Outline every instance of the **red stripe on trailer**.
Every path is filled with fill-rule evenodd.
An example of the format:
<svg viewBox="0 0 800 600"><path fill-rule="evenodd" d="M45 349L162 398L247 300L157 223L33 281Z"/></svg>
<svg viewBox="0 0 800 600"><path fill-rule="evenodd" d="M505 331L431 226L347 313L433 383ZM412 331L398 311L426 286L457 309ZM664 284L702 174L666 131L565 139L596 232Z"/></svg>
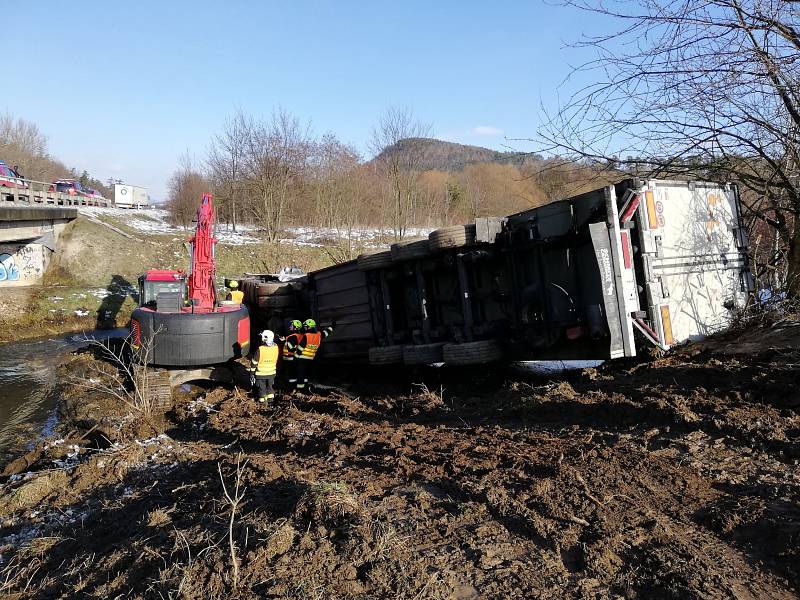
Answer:
<svg viewBox="0 0 800 600"><path fill-rule="evenodd" d="M632 265L632 254L630 240L629 235L627 231L621 231L620 236L622 244L622 249L624 265L625 269L630 269Z"/></svg>
<svg viewBox="0 0 800 600"><path fill-rule="evenodd" d="M623 223L629 220L640 205L641 199L640 194L636 194L633 198L625 211L621 217L619 222Z"/></svg>

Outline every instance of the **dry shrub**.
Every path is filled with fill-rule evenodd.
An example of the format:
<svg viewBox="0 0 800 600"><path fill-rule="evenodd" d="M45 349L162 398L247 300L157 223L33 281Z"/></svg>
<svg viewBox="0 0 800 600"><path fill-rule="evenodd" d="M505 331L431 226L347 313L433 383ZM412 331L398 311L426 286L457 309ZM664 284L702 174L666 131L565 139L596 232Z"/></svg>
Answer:
<svg viewBox="0 0 800 600"><path fill-rule="evenodd" d="M295 513L296 517L307 519L314 523L320 524L335 525L343 522L357 522L363 519L365 510L355 495L351 492L346 484L337 482L316 482L310 485L299 501Z"/></svg>

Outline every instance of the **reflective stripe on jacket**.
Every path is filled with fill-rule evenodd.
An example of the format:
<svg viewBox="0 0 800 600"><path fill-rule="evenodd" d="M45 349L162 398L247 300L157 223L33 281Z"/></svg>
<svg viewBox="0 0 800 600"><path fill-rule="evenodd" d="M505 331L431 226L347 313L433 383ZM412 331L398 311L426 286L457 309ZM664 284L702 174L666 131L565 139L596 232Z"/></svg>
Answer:
<svg viewBox="0 0 800 600"><path fill-rule="evenodd" d="M284 360L291 360L294 358L296 349L300 338L300 333L292 333L287 335L282 349L282 355Z"/></svg>
<svg viewBox="0 0 800 600"><path fill-rule="evenodd" d="M321 344L321 341L329 336L333 332L333 328L329 326L325 328L322 332L307 332L301 337L296 354L298 358L313 360Z"/></svg>
<svg viewBox="0 0 800 600"><path fill-rule="evenodd" d="M322 335L318 332L306 332L300 342L298 358L304 359L313 360L321 343Z"/></svg>
<svg viewBox="0 0 800 600"><path fill-rule="evenodd" d="M279 347L276 345L269 346L265 345L261 345L257 350L251 361L252 368L256 376L272 376L276 374L277 368L277 364L279 353Z"/></svg>

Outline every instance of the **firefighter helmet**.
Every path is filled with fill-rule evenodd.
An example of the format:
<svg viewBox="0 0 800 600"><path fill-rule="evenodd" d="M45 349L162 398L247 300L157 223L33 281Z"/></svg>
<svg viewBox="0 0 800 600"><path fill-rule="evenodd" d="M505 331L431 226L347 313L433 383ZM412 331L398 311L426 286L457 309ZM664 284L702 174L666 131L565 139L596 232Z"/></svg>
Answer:
<svg viewBox="0 0 800 600"><path fill-rule="evenodd" d="M299 319L294 319L289 322L289 329L294 331L298 331L302 329L303 325L303 324Z"/></svg>
<svg viewBox="0 0 800 600"><path fill-rule="evenodd" d="M309 318L303 322L303 327L306 329L313 329L317 327L315 320Z"/></svg>
<svg viewBox="0 0 800 600"><path fill-rule="evenodd" d="M271 345L274 341L274 333L270 330L265 330L261 332L261 336L262 342L263 342L268 345Z"/></svg>
<svg viewBox="0 0 800 600"><path fill-rule="evenodd" d="M228 286L231 290L238 288L238 282L234 280L230 281L229 280Z"/></svg>

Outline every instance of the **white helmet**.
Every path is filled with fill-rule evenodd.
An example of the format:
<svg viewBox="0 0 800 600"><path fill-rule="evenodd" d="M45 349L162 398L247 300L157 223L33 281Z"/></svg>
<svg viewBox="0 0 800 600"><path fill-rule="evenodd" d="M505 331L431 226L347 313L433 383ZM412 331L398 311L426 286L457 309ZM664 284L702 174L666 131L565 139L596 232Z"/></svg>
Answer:
<svg viewBox="0 0 800 600"><path fill-rule="evenodd" d="M273 331L269 330L265 330L261 332L261 338L263 342L267 345L272 345L274 341L274 335Z"/></svg>

